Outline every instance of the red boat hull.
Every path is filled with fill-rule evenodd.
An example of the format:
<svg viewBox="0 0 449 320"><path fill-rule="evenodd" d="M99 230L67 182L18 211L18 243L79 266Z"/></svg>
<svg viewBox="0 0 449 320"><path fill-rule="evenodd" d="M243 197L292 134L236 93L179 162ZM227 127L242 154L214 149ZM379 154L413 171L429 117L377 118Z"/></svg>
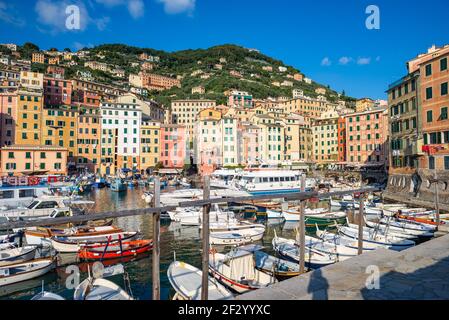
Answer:
<svg viewBox="0 0 449 320"><path fill-rule="evenodd" d="M137 240L133 241L125 241L122 243L123 251L117 250L110 251L106 248L106 244L102 244L84 247L78 254L80 259L89 260L96 260L113 259L125 257L131 257L148 252L153 248L152 240ZM115 243L110 245L116 247L118 243ZM106 249L106 252L103 250Z"/></svg>

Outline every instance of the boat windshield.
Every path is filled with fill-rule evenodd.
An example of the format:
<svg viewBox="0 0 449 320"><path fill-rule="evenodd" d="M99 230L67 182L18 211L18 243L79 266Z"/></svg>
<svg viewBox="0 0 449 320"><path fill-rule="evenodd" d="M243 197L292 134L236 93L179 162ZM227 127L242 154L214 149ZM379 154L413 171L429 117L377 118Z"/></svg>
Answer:
<svg viewBox="0 0 449 320"><path fill-rule="evenodd" d="M33 201L28 207L28 209L32 209L40 202L38 201Z"/></svg>

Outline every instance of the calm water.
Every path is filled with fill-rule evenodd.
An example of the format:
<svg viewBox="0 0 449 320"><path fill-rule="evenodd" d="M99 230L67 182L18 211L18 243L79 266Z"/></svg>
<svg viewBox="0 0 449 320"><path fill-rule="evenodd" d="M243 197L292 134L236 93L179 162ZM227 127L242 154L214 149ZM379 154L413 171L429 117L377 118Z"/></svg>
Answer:
<svg viewBox="0 0 449 320"><path fill-rule="evenodd" d="M166 276L167 268L173 260L173 255L175 251L177 260L186 262L201 269L201 245L199 227L182 227L177 223L161 220L161 263L160 267L161 289L161 299L169 299L174 293ZM44 281L45 290L59 294L67 299L72 299L74 290L67 289L65 283L69 274L65 273L66 267L72 264L78 265L82 273L80 282L87 277L87 263L80 263L74 254L61 254L60 266L54 271L40 278L0 288L0 299L29 299L41 291L42 281ZM141 196L144 190L143 188L128 189L125 193L115 193L106 188L92 191L87 197L96 202L93 212L99 212L139 208L147 206ZM137 299L144 300L151 300L152 284L151 252L146 255L130 261L110 261L109 263L122 263L129 276L133 296ZM152 239L152 218L148 216L136 216L132 217L118 218L113 224L128 231L140 231L143 238ZM267 225L265 235L260 244L266 246L268 252L272 252L271 242L274 235L274 229L280 237L294 238L294 230L298 223L278 223L271 221ZM114 276L109 279L124 288L123 276ZM227 252L230 248L223 248ZM325 204L319 202L319 206Z"/></svg>

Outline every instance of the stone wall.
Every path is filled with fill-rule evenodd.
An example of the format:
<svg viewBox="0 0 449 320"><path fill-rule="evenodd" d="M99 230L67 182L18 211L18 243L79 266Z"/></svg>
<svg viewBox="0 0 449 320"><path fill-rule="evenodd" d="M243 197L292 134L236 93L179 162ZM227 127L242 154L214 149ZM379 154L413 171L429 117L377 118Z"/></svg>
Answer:
<svg viewBox="0 0 449 320"><path fill-rule="evenodd" d="M386 190L384 194L384 198L399 201L409 202L410 204L433 208L435 203L435 184L432 170L424 169L419 169L414 173L398 173L390 174L388 178L388 182ZM438 188L440 208L446 211L449 211L449 171L437 171L437 178L439 181L437 185Z"/></svg>

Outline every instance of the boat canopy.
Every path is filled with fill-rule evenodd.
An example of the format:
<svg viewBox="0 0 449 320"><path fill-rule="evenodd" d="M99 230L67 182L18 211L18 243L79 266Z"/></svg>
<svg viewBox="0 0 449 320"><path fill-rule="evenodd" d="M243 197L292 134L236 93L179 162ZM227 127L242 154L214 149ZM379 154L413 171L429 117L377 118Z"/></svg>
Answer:
<svg viewBox="0 0 449 320"><path fill-rule="evenodd" d="M229 261L230 273L233 278L237 280L246 279L250 280L255 278L255 266L253 256L254 255L250 252L242 250L238 250L233 252L231 256Z"/></svg>

